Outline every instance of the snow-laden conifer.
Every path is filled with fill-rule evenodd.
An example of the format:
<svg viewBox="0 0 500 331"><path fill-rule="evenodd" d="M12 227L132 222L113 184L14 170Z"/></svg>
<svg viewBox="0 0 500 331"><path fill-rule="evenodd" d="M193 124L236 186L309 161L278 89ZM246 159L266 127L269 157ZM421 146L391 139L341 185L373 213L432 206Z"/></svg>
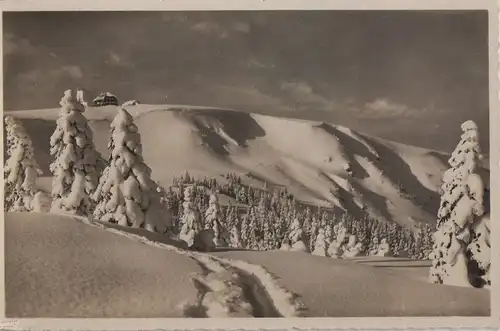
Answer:
<svg viewBox="0 0 500 331"><path fill-rule="evenodd" d="M227 246L229 243L229 235L225 225L222 221L222 218L218 198L216 194L210 194L209 206L205 214L205 229L212 229L214 232L214 244L217 246Z"/></svg>
<svg viewBox="0 0 500 331"><path fill-rule="evenodd" d="M434 235L434 245L432 255L432 266L430 270L430 281L437 283L462 286L470 286L468 267L469 263L466 249L471 240L471 229L476 220L484 213L483 200L484 189L482 179L476 172L479 161L482 157L479 144L478 129L474 121L467 121L461 125L463 133L459 143L448 161L451 168L445 172L441 189L443 193L438 214L437 230Z"/></svg>
<svg viewBox="0 0 500 331"><path fill-rule="evenodd" d="M29 211L33 210L33 201L37 192L36 185L36 179L42 173L35 160L32 142L20 121L8 115L5 119L6 126L7 154L7 159L4 168L4 199L5 203L4 208L7 211Z"/></svg>
<svg viewBox="0 0 500 331"><path fill-rule="evenodd" d="M234 248L243 248L243 244L241 238L241 232L238 226L238 224L234 223L232 226L230 234L230 246Z"/></svg>
<svg viewBox="0 0 500 331"><path fill-rule="evenodd" d="M328 243L327 243L324 229L323 228L319 228L318 233L315 244L314 249L312 252L313 255L323 256L327 256Z"/></svg>
<svg viewBox="0 0 500 331"><path fill-rule="evenodd" d="M182 227L179 235L179 239L184 240L188 245L188 247L192 247L198 234L201 232L202 228L201 218L193 203L193 186L189 186L185 188L184 192L183 213L181 223L182 223Z"/></svg>
<svg viewBox="0 0 500 331"><path fill-rule="evenodd" d="M306 252L310 251L309 250L305 245L303 239L304 233L301 226L300 221L296 218L295 218L292 223L290 227L290 231L288 237L291 243L292 250Z"/></svg>
<svg viewBox="0 0 500 331"><path fill-rule="evenodd" d="M85 108L76 98L73 90L66 90L60 102L61 107L60 116L56 123L56 128L50 139L50 153L55 158L49 167L53 175L52 186L52 210L88 215L92 212L93 204L90 196L94 191L97 185L98 175L96 170L97 156L93 142L92 132L84 115Z"/></svg>
<svg viewBox="0 0 500 331"><path fill-rule="evenodd" d="M391 256L392 254L392 252L389 244L386 238L382 238L379 245L378 250L376 255L379 256Z"/></svg>
<svg viewBox="0 0 500 331"><path fill-rule="evenodd" d="M249 209L249 213L247 229L246 247L250 249L257 250L259 249L259 239L257 235L257 228L258 218L256 209L253 205Z"/></svg>
<svg viewBox="0 0 500 331"><path fill-rule="evenodd" d="M316 236L317 236L320 225L320 220L314 215L311 220L309 231L308 246L309 250L312 251L316 242Z"/></svg>
<svg viewBox="0 0 500 331"><path fill-rule="evenodd" d="M154 232L164 232L172 226L171 214L164 199L163 188L159 187L157 183L151 179L151 169L146 165L142 156L142 148L140 135L132 117L124 108L120 108L111 124L111 134L108 146L110 153L110 160L100 179L98 187L93 197L97 204L94 213L94 217L102 221L117 223L123 226L142 227Z"/></svg>

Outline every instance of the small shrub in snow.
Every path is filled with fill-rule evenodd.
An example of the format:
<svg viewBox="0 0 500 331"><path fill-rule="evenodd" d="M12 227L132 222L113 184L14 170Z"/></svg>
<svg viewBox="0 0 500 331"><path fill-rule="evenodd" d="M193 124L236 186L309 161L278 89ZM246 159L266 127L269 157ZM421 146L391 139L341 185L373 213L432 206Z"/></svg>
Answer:
<svg viewBox="0 0 500 331"><path fill-rule="evenodd" d="M343 252L341 248L341 245L335 240L333 240L330 244L328 248L327 253L329 257L338 259L342 257Z"/></svg>
<svg viewBox="0 0 500 331"><path fill-rule="evenodd" d="M34 199L37 189L35 188L37 177L42 173L35 160L32 142L20 121L9 116L5 118L7 139L7 158L4 169L4 209L7 211L32 211L32 200Z"/></svg>
<svg viewBox="0 0 500 331"><path fill-rule="evenodd" d="M441 203L438 215L437 230L434 235L435 240L432 255L432 266L430 270L430 281L437 283L462 286L470 286L469 263L467 256L467 247L471 241L471 231L474 224L484 212L483 201L484 188L480 176L475 173L478 164L481 158L477 125L470 120L461 125L463 133L460 141L450 158L448 162L451 167L444 174L443 178Z"/></svg>
<svg viewBox="0 0 500 331"><path fill-rule="evenodd" d="M285 238L281 244L280 249L281 250L286 251L290 251L292 249L290 240L287 237L286 240Z"/></svg>
<svg viewBox="0 0 500 331"><path fill-rule="evenodd" d="M50 169L53 174L52 189L52 209L76 213L82 215L88 215L92 212L93 206L90 196L95 190L98 176L96 171L97 157L93 142L92 132L83 113L85 108L76 98L72 90L67 90L60 102L61 107L60 116L56 123L56 128L50 140L50 154L54 156L54 161L50 164Z"/></svg>
<svg viewBox="0 0 500 331"><path fill-rule="evenodd" d="M362 255L364 248L362 244L360 243L356 243L353 247L343 253L342 257L345 258L350 258L360 256Z"/></svg>
<svg viewBox="0 0 500 331"><path fill-rule="evenodd" d="M98 187L93 197L97 204L94 214L94 218L123 225L138 228L145 228L149 231L163 233L172 226L171 215L162 199L162 190L151 178L151 170L145 163L142 156L142 147L139 133L131 115L125 109L120 108L111 124L111 135L108 147L110 151L110 162L100 179Z"/></svg>
<svg viewBox="0 0 500 331"><path fill-rule="evenodd" d="M51 207L52 200L50 195L49 194L42 191L38 191L34 196L34 197L31 203L31 207L33 212L49 212Z"/></svg>

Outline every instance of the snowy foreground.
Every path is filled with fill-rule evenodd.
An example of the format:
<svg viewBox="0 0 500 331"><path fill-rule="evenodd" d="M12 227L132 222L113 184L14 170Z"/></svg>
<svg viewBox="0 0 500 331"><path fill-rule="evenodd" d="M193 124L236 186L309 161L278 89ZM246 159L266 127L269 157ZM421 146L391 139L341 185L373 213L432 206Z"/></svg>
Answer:
<svg viewBox="0 0 500 331"><path fill-rule="evenodd" d="M358 258L350 260L338 260L294 252L272 251L221 251L209 254L184 251L182 242L142 230L91 223L86 220L61 215L30 213L6 213L6 316L11 317L217 317L386 316L488 316L490 296L487 290L430 284L426 282L429 262L384 258Z"/></svg>

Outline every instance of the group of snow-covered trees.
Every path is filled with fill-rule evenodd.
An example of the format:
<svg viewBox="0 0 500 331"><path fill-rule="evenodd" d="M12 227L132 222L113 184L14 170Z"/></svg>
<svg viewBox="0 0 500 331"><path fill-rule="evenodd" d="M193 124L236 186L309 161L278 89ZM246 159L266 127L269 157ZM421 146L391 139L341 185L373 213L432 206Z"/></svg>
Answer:
<svg viewBox="0 0 500 331"><path fill-rule="evenodd" d="M53 158L50 168L53 176L52 183L50 212L61 212L93 217L102 221L114 222L126 226L145 228L150 231L165 232L170 226L171 218L167 207L162 199L161 189L151 178L151 169L143 162L140 136L131 116L125 109L119 108L116 116L111 124L111 135L108 147L110 155L108 164L102 173L99 168L99 156L94 147L92 131L84 114L86 109L72 90L66 90L60 102L61 107L55 130L50 139L50 153ZM6 117L6 123L8 159L4 170L6 211L37 211L37 199L41 193L35 190L35 181L40 172L34 159L32 143L21 124L11 117Z"/></svg>
<svg viewBox="0 0 500 331"><path fill-rule="evenodd" d="M415 230L406 229L394 223L390 224L369 218L356 219L346 214L336 215L326 209L313 211L310 207L300 204L284 189L270 191L266 189L246 187L245 192L250 192L248 205L230 203L224 207L219 206L216 192L223 189L238 192L243 190L241 181L237 176L229 175L224 179L232 178L231 183L222 185L215 180L198 180L187 174L174 178L173 183L164 193L164 198L176 220L181 222L173 227L183 236L189 233L188 228L213 229L219 245L240 248L260 250L288 249L306 251L320 255L336 257L362 255L405 256L416 259L426 259L432 248L432 228L426 224ZM188 225L194 222L187 219L196 219L196 226ZM191 239L196 231L190 232Z"/></svg>
<svg viewBox="0 0 500 331"><path fill-rule="evenodd" d="M478 128L474 122L468 121L461 126L463 132L461 139L448 162L450 167L443 176L441 204L438 213L437 230L435 234L432 256L432 266L430 272L430 278L432 282L451 285L483 287L491 284L489 275L490 263L490 224L489 213L485 207L484 195L485 191L483 181L478 173L479 163L482 158L479 142Z"/></svg>

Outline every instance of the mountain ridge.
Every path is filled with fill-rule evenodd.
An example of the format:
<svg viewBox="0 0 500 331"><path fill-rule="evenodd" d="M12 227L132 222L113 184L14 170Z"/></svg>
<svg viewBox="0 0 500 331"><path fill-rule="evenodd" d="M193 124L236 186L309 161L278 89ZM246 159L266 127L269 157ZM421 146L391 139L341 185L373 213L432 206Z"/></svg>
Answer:
<svg viewBox="0 0 500 331"><path fill-rule="evenodd" d="M439 188L442 174L446 169L447 153L397 143L359 133L348 128L325 122L285 118L211 107L179 105L141 105L126 107L134 118L142 137L144 159L151 168L153 178L166 187L170 185L173 178L187 170L194 176L220 177L227 173L237 173L244 177L244 182L250 186L263 187L264 182L272 186L286 186L297 199L311 204L348 212L360 217L364 214L408 227L414 227L418 222L433 223L439 206ZM44 172L46 186L50 176L48 165L51 159L48 153L48 142L59 113L59 108L8 112L3 113L22 119L35 145L35 155ZM107 143L109 136L109 125L116 111L115 106L89 108L85 113L94 132L94 141L97 150L105 160L108 156Z"/></svg>

